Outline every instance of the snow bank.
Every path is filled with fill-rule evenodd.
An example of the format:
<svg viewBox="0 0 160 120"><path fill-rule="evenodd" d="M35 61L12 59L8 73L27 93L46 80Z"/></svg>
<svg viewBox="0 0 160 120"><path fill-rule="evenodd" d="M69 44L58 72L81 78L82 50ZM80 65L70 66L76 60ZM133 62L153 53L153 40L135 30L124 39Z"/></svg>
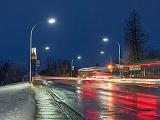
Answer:
<svg viewBox="0 0 160 120"><path fill-rule="evenodd" d="M3 86L0 87L0 120L34 120L34 116L35 104L33 97L32 92L28 83L20 83L18 84Z"/></svg>

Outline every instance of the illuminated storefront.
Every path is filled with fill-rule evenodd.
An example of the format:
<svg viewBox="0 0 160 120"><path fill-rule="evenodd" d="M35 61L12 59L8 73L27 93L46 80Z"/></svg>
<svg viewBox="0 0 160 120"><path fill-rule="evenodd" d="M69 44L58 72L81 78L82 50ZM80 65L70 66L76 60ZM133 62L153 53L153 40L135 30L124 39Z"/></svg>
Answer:
<svg viewBox="0 0 160 120"><path fill-rule="evenodd" d="M123 65L123 75L126 77L133 77L142 78L140 77L144 78L142 77L146 78L144 77L151 78L160 78L160 61L148 61L150 62L145 62L134 64Z"/></svg>

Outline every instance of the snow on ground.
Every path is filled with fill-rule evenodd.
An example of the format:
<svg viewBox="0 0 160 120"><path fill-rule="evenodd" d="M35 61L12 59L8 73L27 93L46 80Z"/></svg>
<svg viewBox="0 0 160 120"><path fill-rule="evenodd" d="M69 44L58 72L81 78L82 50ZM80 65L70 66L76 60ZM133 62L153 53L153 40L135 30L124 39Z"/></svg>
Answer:
<svg viewBox="0 0 160 120"><path fill-rule="evenodd" d="M0 86L0 120L34 120L35 107L35 103L34 101L32 92L28 83L19 83L17 84L8 85L4 86Z"/></svg>

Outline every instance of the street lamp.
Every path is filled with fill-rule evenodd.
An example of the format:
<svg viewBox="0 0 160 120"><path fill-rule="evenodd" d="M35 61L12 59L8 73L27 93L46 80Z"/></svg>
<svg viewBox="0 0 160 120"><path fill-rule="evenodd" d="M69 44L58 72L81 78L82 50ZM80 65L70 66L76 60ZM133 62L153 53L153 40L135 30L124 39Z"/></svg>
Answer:
<svg viewBox="0 0 160 120"><path fill-rule="evenodd" d="M108 42L110 40L106 37L104 38L103 39L104 42Z"/></svg>
<svg viewBox="0 0 160 120"><path fill-rule="evenodd" d="M74 68L73 64L74 60L73 58L71 61L71 78L73 76L72 73L73 75L72 70L74 70L73 66ZM78 61L79 60L83 58L81 56L77 56Z"/></svg>
<svg viewBox="0 0 160 120"><path fill-rule="evenodd" d="M104 51L99 51L101 52L99 53L103 55L104 53Z"/></svg>
<svg viewBox="0 0 160 120"><path fill-rule="evenodd" d="M31 66L32 62L32 39L34 28L41 24L46 23L44 22L40 22L42 23L38 23L33 26L30 32L30 58L29 62L30 60L29 71L29 82L32 83L32 64ZM57 21L53 18L49 18L51 19L48 19L48 23L51 24L55 23Z"/></svg>
<svg viewBox="0 0 160 120"><path fill-rule="evenodd" d="M47 46L45 48L46 51L50 50L50 48L51 47Z"/></svg>
<svg viewBox="0 0 160 120"><path fill-rule="evenodd" d="M51 19L48 19L48 23L51 24L55 23L57 21L53 18L49 18Z"/></svg>
<svg viewBox="0 0 160 120"><path fill-rule="evenodd" d="M77 57L78 61L79 60L83 58L80 56Z"/></svg>
<svg viewBox="0 0 160 120"><path fill-rule="evenodd" d="M120 71L121 59L120 61L121 57L121 47L119 42L117 40L116 42L118 46L118 50L119 58L119 68L118 66L119 70L119 75L121 79L121 69ZM104 42L108 42L110 40L108 38L104 38L102 39Z"/></svg>

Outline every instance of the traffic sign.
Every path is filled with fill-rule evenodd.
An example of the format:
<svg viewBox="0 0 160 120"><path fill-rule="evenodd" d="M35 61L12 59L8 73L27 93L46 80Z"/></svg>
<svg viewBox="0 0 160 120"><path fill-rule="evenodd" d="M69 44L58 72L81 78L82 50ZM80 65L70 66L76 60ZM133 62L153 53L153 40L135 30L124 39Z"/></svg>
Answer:
<svg viewBox="0 0 160 120"><path fill-rule="evenodd" d="M129 67L130 71L140 71L141 70L141 66L131 66Z"/></svg>

